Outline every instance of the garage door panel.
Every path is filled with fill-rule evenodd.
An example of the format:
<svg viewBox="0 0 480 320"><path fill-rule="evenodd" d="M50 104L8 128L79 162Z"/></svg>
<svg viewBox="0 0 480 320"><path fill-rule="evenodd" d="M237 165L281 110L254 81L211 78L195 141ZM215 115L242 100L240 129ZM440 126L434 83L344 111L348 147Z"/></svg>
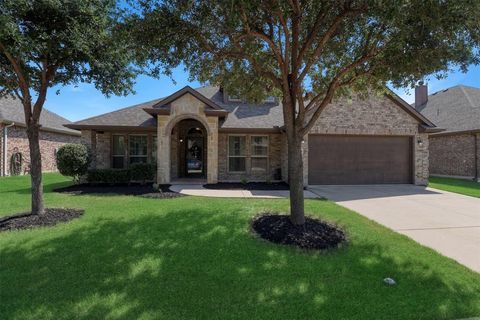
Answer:
<svg viewBox="0 0 480 320"><path fill-rule="evenodd" d="M371 184L394 183L411 183L412 178L411 141L410 137L363 136L309 135L309 184Z"/></svg>

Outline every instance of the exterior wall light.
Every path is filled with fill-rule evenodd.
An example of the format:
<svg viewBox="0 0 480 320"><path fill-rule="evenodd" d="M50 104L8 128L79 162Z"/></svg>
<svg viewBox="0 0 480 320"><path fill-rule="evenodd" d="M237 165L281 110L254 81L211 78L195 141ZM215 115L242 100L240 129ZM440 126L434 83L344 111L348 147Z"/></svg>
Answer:
<svg viewBox="0 0 480 320"><path fill-rule="evenodd" d="M423 147L423 142L419 137L417 140L417 144L421 147Z"/></svg>

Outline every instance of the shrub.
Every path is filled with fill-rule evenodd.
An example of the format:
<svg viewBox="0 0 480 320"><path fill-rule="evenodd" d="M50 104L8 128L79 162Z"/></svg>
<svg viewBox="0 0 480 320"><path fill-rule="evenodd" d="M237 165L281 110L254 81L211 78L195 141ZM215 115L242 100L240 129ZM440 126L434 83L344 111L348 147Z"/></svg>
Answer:
<svg viewBox="0 0 480 320"><path fill-rule="evenodd" d="M87 174L87 182L92 183L105 183L110 184L129 183L131 179L130 176L130 169L95 169L93 170L89 170Z"/></svg>
<svg viewBox="0 0 480 320"><path fill-rule="evenodd" d="M66 144L58 149L56 156L56 161L58 170L62 175L69 176L73 178L74 182L78 182L82 175L86 174L88 167L90 163L90 155L88 147L82 144Z"/></svg>
<svg viewBox="0 0 480 320"><path fill-rule="evenodd" d="M136 163L138 164L133 164L129 167L130 173L130 179L133 181L139 181L143 183L147 181L153 181L155 178L156 169L156 165L154 164L142 163Z"/></svg>

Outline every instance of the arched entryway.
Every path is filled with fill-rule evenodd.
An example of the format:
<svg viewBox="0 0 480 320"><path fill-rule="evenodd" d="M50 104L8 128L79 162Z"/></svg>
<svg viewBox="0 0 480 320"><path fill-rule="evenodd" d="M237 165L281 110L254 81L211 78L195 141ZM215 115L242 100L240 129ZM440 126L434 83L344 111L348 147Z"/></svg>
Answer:
<svg viewBox="0 0 480 320"><path fill-rule="evenodd" d="M199 121L194 119L184 119L175 124L175 125L172 129L171 135L170 152L171 156L170 167L170 174L172 179L190 178L206 178L207 174L207 150L208 136L207 131L203 124Z"/></svg>

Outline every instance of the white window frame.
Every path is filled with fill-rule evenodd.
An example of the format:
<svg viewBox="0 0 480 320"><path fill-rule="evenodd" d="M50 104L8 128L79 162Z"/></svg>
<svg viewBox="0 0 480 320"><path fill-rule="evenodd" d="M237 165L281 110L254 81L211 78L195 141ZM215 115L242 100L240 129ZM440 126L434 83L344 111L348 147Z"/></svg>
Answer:
<svg viewBox="0 0 480 320"><path fill-rule="evenodd" d="M114 166L114 158L117 157L121 157L123 161L122 162L122 167L116 169L124 169L125 167L125 160L126 156L127 144L128 142L125 134L112 134L111 155L111 168L115 167ZM123 137L124 143L124 150L123 154L116 154L114 153L115 151L114 145L115 137Z"/></svg>
<svg viewBox="0 0 480 320"><path fill-rule="evenodd" d="M145 158L145 162L141 162L142 163L148 163L148 135L146 134L129 134L128 137L128 166L132 165L131 160L129 159L134 158ZM130 148L130 141L131 143L130 137L132 137L133 136L142 136L146 138L146 143L147 149L145 155L131 155ZM135 162L135 163L139 163L139 162Z"/></svg>
<svg viewBox="0 0 480 320"><path fill-rule="evenodd" d="M252 172L268 172L269 164L269 135L250 135L250 167ZM266 148L266 155L255 155L254 152L254 148L253 139L256 137L265 137L266 139L266 145L264 145ZM264 169L254 169L253 165L252 164L252 159L254 159L255 158L259 158L266 159L266 168Z"/></svg>
<svg viewBox="0 0 480 320"><path fill-rule="evenodd" d="M230 173L235 173L237 174L242 173L242 174L247 172L247 154L248 150L247 143L248 142L247 135L241 134L231 134L227 136L227 172ZM245 139L245 146L244 155L242 156L231 156L230 153L230 137L244 137ZM230 158L244 158L245 160L245 170L241 171L231 171L230 168Z"/></svg>

